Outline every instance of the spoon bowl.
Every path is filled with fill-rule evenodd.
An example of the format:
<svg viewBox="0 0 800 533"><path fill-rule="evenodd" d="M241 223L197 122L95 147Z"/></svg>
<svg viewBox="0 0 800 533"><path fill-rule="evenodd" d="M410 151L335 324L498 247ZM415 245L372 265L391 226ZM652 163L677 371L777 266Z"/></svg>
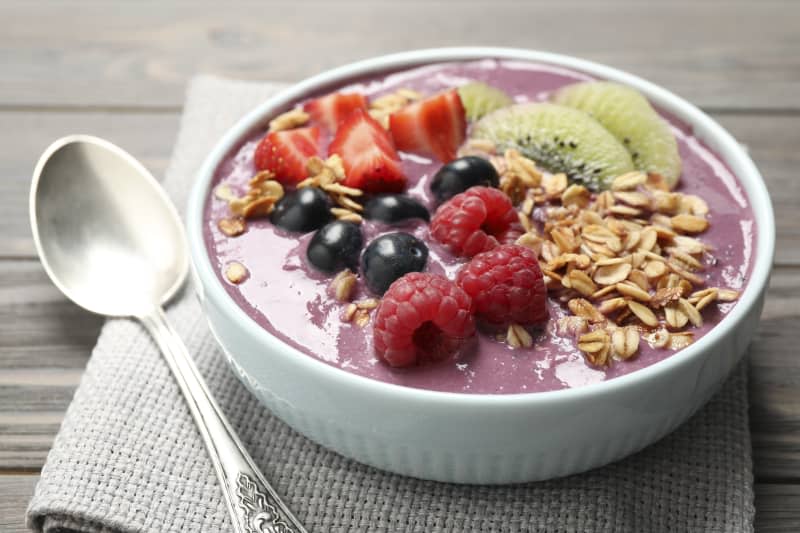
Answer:
<svg viewBox="0 0 800 533"><path fill-rule="evenodd" d="M45 269L52 280L71 300L90 311L108 316L142 316L156 305L166 303L182 285L189 269L186 240L179 216L154 177L134 158L113 144L98 138L84 135L74 135L57 140L45 151L34 172L30 203L31 222L36 246Z"/></svg>

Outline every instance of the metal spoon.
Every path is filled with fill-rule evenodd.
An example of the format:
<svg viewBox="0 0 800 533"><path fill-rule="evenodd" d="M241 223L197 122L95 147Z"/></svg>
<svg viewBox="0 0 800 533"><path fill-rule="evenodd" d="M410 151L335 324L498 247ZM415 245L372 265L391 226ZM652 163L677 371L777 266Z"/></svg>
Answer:
<svg viewBox="0 0 800 533"><path fill-rule="evenodd" d="M72 301L91 312L114 317L135 317L145 325L157 342L185 398L214 465L236 532L264 532L289 533L306 531L282 502L253 462L209 391L182 341L168 322L161 306L173 296L183 284L188 271L187 245L180 220L173 206L155 179L137 160L112 143L91 136L73 135L55 141L42 155L35 168L30 197L30 217L35 243L44 268L55 285Z"/></svg>

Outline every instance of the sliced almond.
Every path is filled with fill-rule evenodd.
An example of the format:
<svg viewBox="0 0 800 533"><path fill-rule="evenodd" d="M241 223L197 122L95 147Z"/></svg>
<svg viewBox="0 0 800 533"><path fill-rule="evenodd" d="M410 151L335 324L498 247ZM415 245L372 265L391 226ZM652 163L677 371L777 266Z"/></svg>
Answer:
<svg viewBox="0 0 800 533"><path fill-rule="evenodd" d="M634 315L646 325L652 327L656 327L658 324L658 320L654 313L646 306L634 300L629 300L627 303L629 308Z"/></svg>

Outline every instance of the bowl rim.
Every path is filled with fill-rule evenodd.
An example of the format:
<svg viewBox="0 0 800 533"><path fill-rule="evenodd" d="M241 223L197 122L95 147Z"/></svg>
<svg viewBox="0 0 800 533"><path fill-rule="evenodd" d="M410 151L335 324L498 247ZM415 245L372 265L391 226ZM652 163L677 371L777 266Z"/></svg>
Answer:
<svg viewBox="0 0 800 533"><path fill-rule="evenodd" d="M266 100L239 119L217 142L197 172L190 194L186 212L187 228L195 285L202 298L209 299L267 349L281 356L294 358L293 363L323 379L331 380L342 387L357 387L370 394L380 394L398 401L413 399L431 404L461 402L476 406L510 408L539 403L559 402L584 399L613 393L665 375L704 356L706 351L736 329L765 292L773 262L775 242L775 223L771 200L762 176L745 150L722 126L694 105L660 86L627 72L598 63L570 56L535 50L493 47L451 47L423 49L383 55L333 68L294 84ZM352 373L324 362L289 345L260 326L230 297L213 269L203 236L203 215L210 185L219 163L274 111L322 87L360 76L440 62L475 60L482 59L521 60L568 68L600 78L617 81L641 90L651 102L691 126L693 134L709 145L731 170L750 203L756 222L756 246L751 274L737 303L729 313L705 335L689 346L662 360L630 373L608 380L573 388L545 391L502 394L449 392L423 389L385 382Z"/></svg>

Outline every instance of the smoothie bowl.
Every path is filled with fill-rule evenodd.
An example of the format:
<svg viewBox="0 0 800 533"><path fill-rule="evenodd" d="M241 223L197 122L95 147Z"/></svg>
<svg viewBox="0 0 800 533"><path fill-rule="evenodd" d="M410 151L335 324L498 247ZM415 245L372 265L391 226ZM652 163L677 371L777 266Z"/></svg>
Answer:
<svg viewBox="0 0 800 533"><path fill-rule="evenodd" d="M363 463L414 477L462 483L506 483L539 480L580 472L622 458L667 434L707 401L740 360L758 323L774 249L774 220L766 187L751 160L727 132L696 108L668 92L632 75L574 58L524 50L463 48L407 52L343 66L299 83L251 111L223 137L205 161L191 194L187 222L196 282L211 328L238 376L271 411L312 440Z"/></svg>

